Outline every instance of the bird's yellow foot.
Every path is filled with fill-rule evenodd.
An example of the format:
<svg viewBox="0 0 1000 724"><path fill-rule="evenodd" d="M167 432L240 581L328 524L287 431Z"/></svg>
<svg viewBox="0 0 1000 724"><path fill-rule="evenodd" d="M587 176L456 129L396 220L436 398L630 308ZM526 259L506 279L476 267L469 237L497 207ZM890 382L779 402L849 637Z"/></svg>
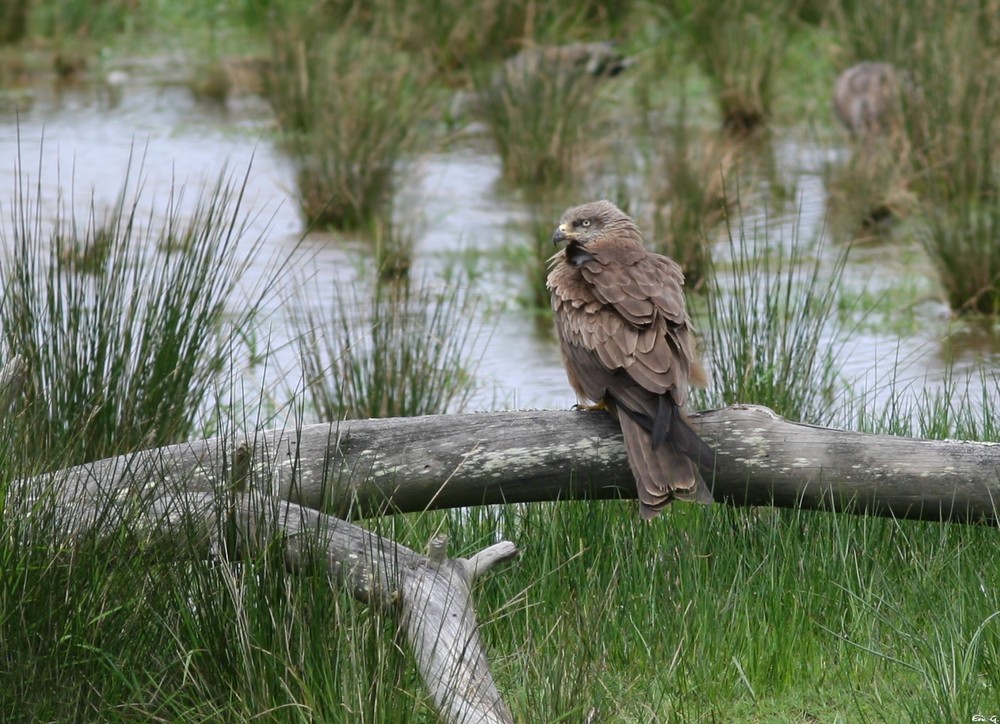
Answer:
<svg viewBox="0 0 1000 724"><path fill-rule="evenodd" d="M571 409L581 411L607 411L607 406L603 401L592 405L576 404Z"/></svg>

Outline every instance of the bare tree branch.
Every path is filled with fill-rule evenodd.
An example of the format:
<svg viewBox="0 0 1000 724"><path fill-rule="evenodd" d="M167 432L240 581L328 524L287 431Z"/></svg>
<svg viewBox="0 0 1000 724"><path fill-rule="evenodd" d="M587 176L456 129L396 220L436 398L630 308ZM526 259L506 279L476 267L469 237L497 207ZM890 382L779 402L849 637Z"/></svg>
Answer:
<svg viewBox="0 0 1000 724"><path fill-rule="evenodd" d="M469 559L448 559L442 546L435 560L350 523L295 504L254 493L240 492L228 495L182 492L144 500L122 496L98 505L69 500L57 511L63 524L55 528L70 540L89 535L115 535L124 525L139 545L163 545L172 541L187 556L226 558L252 555L278 539L287 569L298 572L324 572L359 601L397 612L421 676L443 720L449 724L506 724L514 721L494 681L479 633L470 587L474 578L517 554L516 546L506 541L490 546Z"/></svg>
<svg viewBox="0 0 1000 724"><path fill-rule="evenodd" d="M226 489L236 481L266 471L276 496L344 518L368 516L381 511L408 511L498 503L581 498L635 497L634 487L618 425L603 412L539 411L490 413L353 421L258 433L253 440L213 439L132 454L56 472L49 479L63 498L99 499L141 486L198 492ZM858 513L961 522L998 522L995 501L1000 500L1000 444L955 441L934 441L859 433L788 422L761 406L734 406L693 415L690 422L717 451L716 464L703 470L717 500L731 504L850 510ZM38 481L24 481L32 489L38 489Z"/></svg>

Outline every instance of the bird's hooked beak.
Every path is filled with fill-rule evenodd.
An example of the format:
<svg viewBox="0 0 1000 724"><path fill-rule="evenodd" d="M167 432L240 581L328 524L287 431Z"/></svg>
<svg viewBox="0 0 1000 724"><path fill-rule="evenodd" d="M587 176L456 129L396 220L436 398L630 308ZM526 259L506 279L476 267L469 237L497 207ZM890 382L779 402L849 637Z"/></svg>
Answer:
<svg viewBox="0 0 1000 724"><path fill-rule="evenodd" d="M572 240L572 236L568 233L569 229L568 225L565 223L561 223L556 229L552 237L552 241L553 245L559 245L565 242Z"/></svg>

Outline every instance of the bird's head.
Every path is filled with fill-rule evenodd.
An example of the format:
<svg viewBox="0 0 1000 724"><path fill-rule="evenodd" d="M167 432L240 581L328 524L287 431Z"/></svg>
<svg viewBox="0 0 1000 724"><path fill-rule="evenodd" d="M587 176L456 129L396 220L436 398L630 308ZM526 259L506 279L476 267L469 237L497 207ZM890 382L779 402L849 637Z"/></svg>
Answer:
<svg viewBox="0 0 1000 724"><path fill-rule="evenodd" d="M582 252L593 243L604 239L631 240L641 244L641 233L633 220L610 201L601 200L591 202L569 209L563 214L552 237L553 244L567 244L567 255L572 256L571 252Z"/></svg>

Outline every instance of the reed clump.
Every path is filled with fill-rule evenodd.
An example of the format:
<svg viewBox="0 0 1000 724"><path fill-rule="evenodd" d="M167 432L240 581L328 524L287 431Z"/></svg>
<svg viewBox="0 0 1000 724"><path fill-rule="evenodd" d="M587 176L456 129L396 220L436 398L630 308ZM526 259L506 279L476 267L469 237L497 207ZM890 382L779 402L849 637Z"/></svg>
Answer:
<svg viewBox="0 0 1000 724"><path fill-rule="evenodd" d="M775 93L774 75L786 52L791 32L788 21L794 8L794 0L768 0L761 2L750 0L738 0L726 4L724 10L712 2L668 2L666 9L673 23L679 26L687 55L695 60L703 73L710 79L724 128L737 135L747 134L765 126L771 116Z"/></svg>
<svg viewBox="0 0 1000 724"><path fill-rule="evenodd" d="M1000 198L1000 60L996 53L996 42L1000 35L1000 3L986 2L960 7L945 3L938 10L935 23L927 26L925 42L919 45L912 61L917 92L904 99L904 123L911 150L910 159L927 231L921 237L928 253L936 267L952 311L996 314L1000 308L1000 262L996 250L999 227L997 209Z"/></svg>
<svg viewBox="0 0 1000 724"><path fill-rule="evenodd" d="M572 195L565 198L559 193L551 195L543 194L529 208L527 218L515 228L526 239L526 243L504 245L506 264L526 282L518 298L528 309L547 311L551 309L551 293L547 286L547 279L550 269L550 260L559 249L551 242L559 218L566 209L575 204Z"/></svg>
<svg viewBox="0 0 1000 724"><path fill-rule="evenodd" d="M649 195L650 221L647 242L651 248L672 258L684 269L686 287L690 290L700 291L708 281L711 271L711 231L727 218L731 206L726 191L726 181L735 170L740 152L739 147L730 139L713 132L701 131L688 119L683 105L667 128L648 129L649 147L643 155L643 171Z"/></svg>
<svg viewBox="0 0 1000 724"><path fill-rule="evenodd" d="M272 75L268 85L271 102L285 135L285 143L296 163L299 200L304 216L310 224L346 229L358 228L391 209L397 179L421 136L429 111L426 74L413 57L397 52L381 38L364 35L349 21L331 34L319 32L307 16L271 30Z"/></svg>
<svg viewBox="0 0 1000 724"><path fill-rule="evenodd" d="M481 70L473 75L475 91L472 114L483 122L501 160L504 180L513 186L538 189L570 184L577 180L585 159L599 156L602 151L600 131L605 109L600 100L600 76L593 75L574 53L564 52L565 46L530 48L493 70Z"/></svg>
<svg viewBox="0 0 1000 724"><path fill-rule="evenodd" d="M481 353L478 343L483 332L475 312L478 299L460 279L434 283L412 280L409 275L393 280L365 280L361 283L339 288L332 302L318 310L313 302L297 320L300 358L303 366L306 394L323 420L412 416L460 411L475 388L474 371Z"/></svg>
<svg viewBox="0 0 1000 724"><path fill-rule="evenodd" d="M464 69L499 59L516 51L534 19L533 14L540 7L550 3L532 3L525 0L491 0L479 3L469 3L462 0L428 1L382 0L375 4L380 32L410 52L430 55L431 64L446 78Z"/></svg>
<svg viewBox="0 0 1000 724"><path fill-rule="evenodd" d="M917 209L909 136L906 132L906 109L917 100L919 90L912 71L914 49L926 41L929 4L901 5L883 0L868 3L830 2L827 17L835 33L834 66L844 69L831 87L832 110L850 133L851 157L844 163L827 165L824 171L830 216L838 237L854 239L885 235L891 228L891 222L912 215Z"/></svg>
<svg viewBox="0 0 1000 724"><path fill-rule="evenodd" d="M883 236L891 230L893 221L911 216L918 208L918 200L911 188L909 165L905 158L889 152L889 147L876 140L856 150L843 162L824 164L823 176L827 197L827 206L832 232L838 240L853 241Z"/></svg>
<svg viewBox="0 0 1000 724"><path fill-rule="evenodd" d="M30 4L29 0L7 0L0 9L0 45L16 43L20 41L27 35L27 23Z"/></svg>
<svg viewBox="0 0 1000 724"><path fill-rule="evenodd" d="M165 219L141 218L142 193L126 183L111 211L102 216L91 206L90 215L80 224L62 203L50 227L41 202L41 185L33 197L23 174L19 176L3 261L0 324L4 348L23 357L29 373L16 407L25 444L42 460L70 464L187 439L194 432L199 408L228 361L237 353L234 343L252 324L262 298L249 297L234 312L228 302L257 253L259 241L249 238L242 203L242 181L224 173L188 213L181 211L186 193L179 188L168 201ZM184 250L172 249L167 240L185 238Z"/></svg>
<svg viewBox="0 0 1000 724"><path fill-rule="evenodd" d="M926 33L932 24L942 19L935 16L935 5L945 5L936 2L899 4L888 0L874 0L862 3L845 0L834 0L828 3L827 18L835 34L835 65L845 68L861 62L885 62L901 68L907 68L911 64L915 48L926 40Z"/></svg>
<svg viewBox="0 0 1000 724"><path fill-rule="evenodd" d="M828 270L818 248L810 248L798 238L798 226L791 228L791 243L769 241L766 245L758 235L763 230L747 229L741 220L736 230L729 226L729 260L713 262L711 282L706 300L705 321L700 324L711 362L711 395L715 404L752 403L766 405L788 419L820 424L832 421L835 401L841 393L835 351L842 340L835 311L846 252L838 254L832 270Z"/></svg>
<svg viewBox="0 0 1000 724"><path fill-rule="evenodd" d="M619 35L628 18L632 2L625 0L589 0L571 5L554 0L489 0L477 3L464 0L416 0L380 0L372 4L373 21L379 33L393 41L395 45L414 53L429 54L432 64L447 82L457 80L456 72L473 70L508 57L537 41L550 37L571 37L584 29L590 37L612 38Z"/></svg>
<svg viewBox="0 0 1000 724"><path fill-rule="evenodd" d="M1000 315L1000 253L997 248L1000 237L1000 202L996 199L960 197L951 200L923 201L925 226L918 235L934 262L950 308L957 314L975 313L996 316Z"/></svg>
<svg viewBox="0 0 1000 724"><path fill-rule="evenodd" d="M85 39L95 39L106 38L133 28L146 20L139 4L132 0L98 0L94 2L87 0L42 0L41 2L29 3L29 24L35 34L60 40L72 38Z"/></svg>

